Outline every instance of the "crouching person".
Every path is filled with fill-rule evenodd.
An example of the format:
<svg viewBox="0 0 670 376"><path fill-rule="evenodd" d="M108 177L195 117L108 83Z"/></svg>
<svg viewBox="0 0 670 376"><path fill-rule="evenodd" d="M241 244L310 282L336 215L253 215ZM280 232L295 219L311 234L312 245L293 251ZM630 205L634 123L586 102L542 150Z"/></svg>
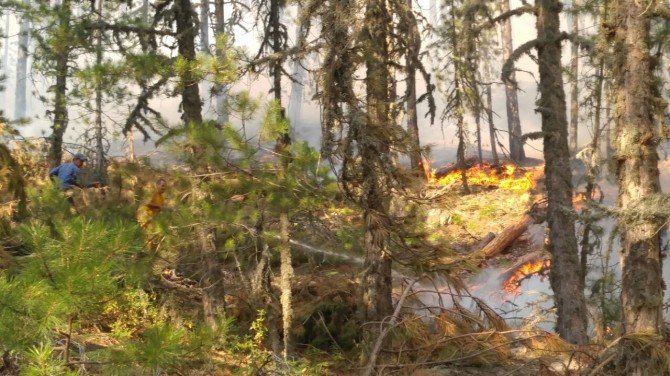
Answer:
<svg viewBox="0 0 670 376"><path fill-rule="evenodd" d="M76 187L81 188L100 187L98 182L91 183L87 185L83 185L80 180L80 172L82 168L84 168L88 159L85 155L78 153L73 156L72 162L62 164L50 170L49 175L50 179L57 178L60 188L64 193L69 203L74 207L73 190Z"/></svg>

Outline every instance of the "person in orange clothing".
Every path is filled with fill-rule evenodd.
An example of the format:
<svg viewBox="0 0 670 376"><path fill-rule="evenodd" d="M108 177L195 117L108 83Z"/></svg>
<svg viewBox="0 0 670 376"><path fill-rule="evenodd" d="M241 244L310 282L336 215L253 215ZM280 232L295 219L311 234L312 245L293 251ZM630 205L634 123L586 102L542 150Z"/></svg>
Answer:
<svg viewBox="0 0 670 376"><path fill-rule="evenodd" d="M150 224L153 219L162 209L165 203L165 199L164 195L167 184L165 179L159 178L156 182L155 190L152 194L149 203L139 206L137 213L137 220L143 230Z"/></svg>

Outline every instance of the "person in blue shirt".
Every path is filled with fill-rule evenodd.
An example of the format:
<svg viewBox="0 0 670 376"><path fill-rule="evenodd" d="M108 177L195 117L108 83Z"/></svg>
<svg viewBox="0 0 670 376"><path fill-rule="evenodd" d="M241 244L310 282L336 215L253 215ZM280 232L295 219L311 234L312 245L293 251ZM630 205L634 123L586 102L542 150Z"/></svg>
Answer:
<svg viewBox="0 0 670 376"><path fill-rule="evenodd" d="M78 153L73 156L73 162L62 164L50 170L49 175L51 179L57 177L61 185L61 189L65 191L69 190L76 186L77 187L82 188L79 178L80 170L84 165L87 160L87 157L80 153Z"/></svg>

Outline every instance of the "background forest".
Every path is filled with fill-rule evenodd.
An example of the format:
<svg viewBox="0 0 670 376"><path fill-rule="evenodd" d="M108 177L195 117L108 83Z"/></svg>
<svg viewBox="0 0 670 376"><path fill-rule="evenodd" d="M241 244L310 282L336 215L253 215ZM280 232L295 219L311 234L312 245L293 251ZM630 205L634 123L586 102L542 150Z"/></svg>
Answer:
<svg viewBox="0 0 670 376"><path fill-rule="evenodd" d="M664 288L670 269L662 265L668 246L670 164L663 158L668 137L668 47L670 8L661 0L556 1L404 0L92 0L0 1L4 21L2 113L0 131L0 374L7 375L351 375L670 375L669 298ZM80 176L83 188L64 190L48 171L82 154L88 158ZM513 25L529 38L520 43L513 40Z"/></svg>

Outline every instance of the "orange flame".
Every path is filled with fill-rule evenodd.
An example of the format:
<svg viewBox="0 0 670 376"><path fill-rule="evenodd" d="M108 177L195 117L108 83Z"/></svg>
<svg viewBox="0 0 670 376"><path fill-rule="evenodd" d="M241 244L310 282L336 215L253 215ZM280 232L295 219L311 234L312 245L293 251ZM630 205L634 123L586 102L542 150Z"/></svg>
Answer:
<svg viewBox="0 0 670 376"><path fill-rule="evenodd" d="M578 192L573 195L572 202L575 209L576 210L581 210L586 202L587 202L587 196L586 192ZM591 200L597 201L598 199L598 195L603 193L598 189L600 188L596 187L591 193L590 201Z"/></svg>
<svg viewBox="0 0 670 376"><path fill-rule="evenodd" d="M576 210L580 210L584 202L586 202L586 196L584 193L580 192L575 194L574 194L572 198L572 203L574 207Z"/></svg>
<svg viewBox="0 0 670 376"><path fill-rule="evenodd" d="M544 260L537 260L528 262L524 264L513 273L503 284L504 290L508 293L518 295L520 292L520 284L526 279L534 275L543 274L551 267L551 261L548 259Z"/></svg>
<svg viewBox="0 0 670 376"><path fill-rule="evenodd" d="M501 166L495 166L486 163L482 164L478 164L466 170L466 177L469 184L491 187L515 191L527 191L535 187L535 180L531 171L524 171L511 164L505 164ZM428 180L430 184L444 186L451 186L461 182L462 176L461 170L457 169L443 176L437 177L437 169L431 169Z"/></svg>

